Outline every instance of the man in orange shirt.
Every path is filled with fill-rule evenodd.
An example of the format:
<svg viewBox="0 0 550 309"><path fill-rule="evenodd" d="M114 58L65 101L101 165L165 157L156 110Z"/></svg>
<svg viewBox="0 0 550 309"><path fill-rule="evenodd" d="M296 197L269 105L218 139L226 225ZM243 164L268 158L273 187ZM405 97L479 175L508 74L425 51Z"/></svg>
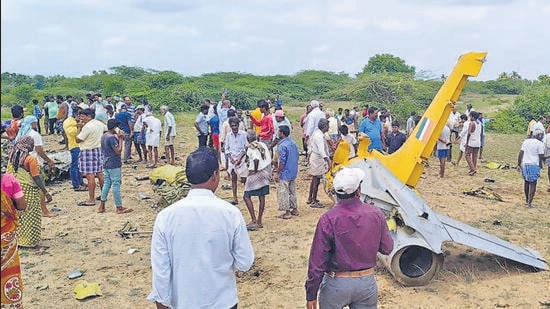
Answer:
<svg viewBox="0 0 550 309"><path fill-rule="evenodd" d="M21 120L23 117L24 112L23 108L19 105L16 105L11 108L12 117L11 122L8 128L6 128L6 132L10 141L13 141L17 135L19 130Z"/></svg>

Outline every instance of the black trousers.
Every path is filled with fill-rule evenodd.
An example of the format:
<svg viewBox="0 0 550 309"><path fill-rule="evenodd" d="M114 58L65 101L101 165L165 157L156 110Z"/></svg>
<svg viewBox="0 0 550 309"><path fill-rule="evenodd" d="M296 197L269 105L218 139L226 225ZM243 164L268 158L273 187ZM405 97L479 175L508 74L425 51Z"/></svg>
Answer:
<svg viewBox="0 0 550 309"><path fill-rule="evenodd" d="M49 118L49 135L54 134L55 130L55 125L57 121L57 118Z"/></svg>
<svg viewBox="0 0 550 309"><path fill-rule="evenodd" d="M204 146L208 145L207 144L208 135L198 135L200 136L196 136L198 137L199 147Z"/></svg>
<svg viewBox="0 0 550 309"><path fill-rule="evenodd" d="M38 120L37 123L37 131L40 135L42 133L41 130L40 120Z"/></svg>

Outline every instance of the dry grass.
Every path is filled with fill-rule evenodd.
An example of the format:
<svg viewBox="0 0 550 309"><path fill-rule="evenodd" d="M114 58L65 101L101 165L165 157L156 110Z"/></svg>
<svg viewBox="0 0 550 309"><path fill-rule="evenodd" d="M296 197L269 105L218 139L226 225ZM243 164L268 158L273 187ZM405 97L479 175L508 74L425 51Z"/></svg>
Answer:
<svg viewBox="0 0 550 309"><path fill-rule="evenodd" d="M146 175L150 172L141 165L134 168L124 165L123 204L134 209L133 213L126 215L115 215L111 197L107 204L107 214L96 214L94 207L75 207L76 202L84 198L86 193L73 193L68 182L57 184L50 189L60 192L54 196L54 205L63 210L58 218L43 220L43 244L51 247L45 255L22 253L26 305L31 308L153 308L145 299L151 288L151 276L149 256L149 237L122 239L117 233L127 219L140 231L151 231L157 210L150 207L151 201L139 199L138 192L154 197L151 185L147 182L134 181L135 177ZM417 188L433 209L518 245L530 247L538 251L546 258L550 256L550 193L544 192L546 181L541 179L535 202L538 208L528 209L523 205L522 178L515 170L492 170L482 167L475 177L468 176L465 161L458 167L449 165L445 179L438 179L437 160L432 159ZM441 273L426 287L408 288L396 283L387 271L378 268L377 277L380 293L379 308L490 308L507 305L511 308L537 308L541 302L550 302L550 272L534 273L522 265L454 243L444 244L446 259ZM238 274L239 308L303 308L305 304L304 282L307 276L307 265L312 235L319 216L325 210L308 208L305 203L309 182L300 179L306 172L301 170L297 184L300 216L288 221L277 219L275 188L268 197L263 230L249 233L254 246L256 258L252 271ZM489 133L484 157L488 160L515 164L522 137ZM175 115L178 121L177 154L181 159L178 163L184 164L185 155L196 147L197 141L193 127L195 113ZM104 295L85 302L76 301L73 297L72 288L76 282L67 279L67 274L75 268L82 270L88 282L100 282ZM504 197L504 203L461 194L465 190L487 185L483 180L486 176L496 180L490 186ZM295 127L293 136L300 146L300 131L296 123L304 107L292 106L285 109ZM61 147L48 136L46 144L50 150L57 150ZM247 221L249 216L242 200L238 206ZM330 204L330 199L320 192L321 203ZM49 290L37 290L36 287L48 284ZM218 189L217 194L226 196L229 191ZM137 248L137 252L131 255L126 252L131 248ZM502 221L501 225L492 225L495 220ZM244 188L239 185L239 195Z"/></svg>

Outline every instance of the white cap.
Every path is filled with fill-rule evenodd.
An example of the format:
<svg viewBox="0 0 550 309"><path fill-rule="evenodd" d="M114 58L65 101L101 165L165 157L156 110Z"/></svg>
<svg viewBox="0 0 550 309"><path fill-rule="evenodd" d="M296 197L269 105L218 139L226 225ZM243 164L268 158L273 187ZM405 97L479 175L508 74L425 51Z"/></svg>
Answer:
<svg viewBox="0 0 550 309"><path fill-rule="evenodd" d="M539 128L536 128L533 132L533 136L536 136L540 134L540 135L544 135L544 131Z"/></svg>
<svg viewBox="0 0 550 309"><path fill-rule="evenodd" d="M337 194L350 194L356 191L359 186L364 178L365 174L361 169L357 168L349 168L343 167L337 172L335 177L333 181L333 186Z"/></svg>
<svg viewBox="0 0 550 309"><path fill-rule="evenodd" d="M320 102L316 100L312 100L310 103L310 106L314 108L317 107L321 106L320 105Z"/></svg>

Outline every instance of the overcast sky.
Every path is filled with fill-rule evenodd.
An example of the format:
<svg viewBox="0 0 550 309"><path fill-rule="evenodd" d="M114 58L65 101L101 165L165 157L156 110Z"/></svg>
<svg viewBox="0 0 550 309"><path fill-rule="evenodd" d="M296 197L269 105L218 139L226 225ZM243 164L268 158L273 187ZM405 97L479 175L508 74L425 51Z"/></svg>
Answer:
<svg viewBox="0 0 550 309"><path fill-rule="evenodd" d="M1 71L31 75L79 77L92 74L93 70L107 70L114 66L135 66L147 69L174 71L189 76L220 72L240 72L261 75L291 74L310 69L353 74L359 73L372 55L389 52L434 77L450 73L460 54L469 51L488 51L488 57L477 79L483 80L496 79L501 72L517 71L524 78L535 79L542 74L550 74L550 1L544 0L337 0L258 0L252 1L176 0L1 0Z"/></svg>

